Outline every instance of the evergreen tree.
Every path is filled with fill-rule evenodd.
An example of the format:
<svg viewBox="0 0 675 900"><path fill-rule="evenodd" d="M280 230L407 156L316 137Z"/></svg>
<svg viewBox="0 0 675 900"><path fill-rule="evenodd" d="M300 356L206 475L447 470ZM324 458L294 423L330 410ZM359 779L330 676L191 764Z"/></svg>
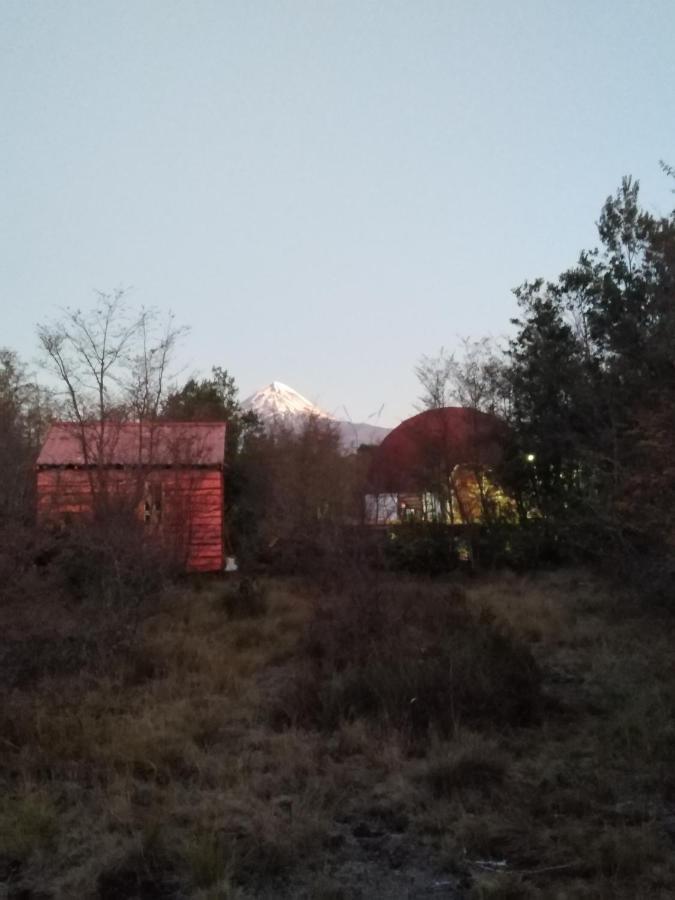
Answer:
<svg viewBox="0 0 675 900"><path fill-rule="evenodd" d="M675 546L675 467L673 461L675 382L675 213L658 219L640 207L638 182L626 177L615 195L606 199L598 223L600 246L582 253L576 266L562 274L554 284L535 281L516 290L522 312L508 353L513 423L521 458L531 461L531 469L520 466L521 483L529 492L529 505L562 529L586 524L620 546Z"/></svg>
<svg viewBox="0 0 675 900"><path fill-rule="evenodd" d="M236 382L226 369L217 366L212 368L212 377L199 380L191 378L179 389L170 392L163 406L162 413L164 418L176 421L221 421L226 423L226 488L225 493L226 515L231 535L232 549L236 549L239 539L252 527L247 512L248 506L247 495L251 489L248 466L245 459L253 438L260 436L261 424L255 413L242 411L239 401Z"/></svg>

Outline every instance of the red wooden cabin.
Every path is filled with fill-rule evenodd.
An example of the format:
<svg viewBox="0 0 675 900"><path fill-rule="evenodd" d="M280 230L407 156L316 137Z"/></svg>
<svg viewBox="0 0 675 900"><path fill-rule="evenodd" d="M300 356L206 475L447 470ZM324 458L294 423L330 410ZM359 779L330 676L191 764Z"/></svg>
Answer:
<svg viewBox="0 0 675 900"><path fill-rule="evenodd" d="M52 523L103 515L120 508L131 510L177 559L186 571L221 571L224 566L224 485L225 424L180 422L141 423L135 422L117 423L89 424L57 423L51 426L37 461L37 510L39 522Z"/></svg>

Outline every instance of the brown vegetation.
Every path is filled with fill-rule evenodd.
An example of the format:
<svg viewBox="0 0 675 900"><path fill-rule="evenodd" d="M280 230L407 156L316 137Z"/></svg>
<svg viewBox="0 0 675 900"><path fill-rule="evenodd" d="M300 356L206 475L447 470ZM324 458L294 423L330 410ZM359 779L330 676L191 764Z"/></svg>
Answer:
<svg viewBox="0 0 675 900"><path fill-rule="evenodd" d="M518 289L521 316L505 357L497 359L486 343L467 344L464 361L426 359L419 371L428 407L446 404L449 378L460 401L507 416L511 438L498 478L516 505L478 526L456 530L439 525L365 531L362 510L368 451L345 456L331 423L312 418L299 428L280 423L266 432L239 408L234 380L224 369L166 392L171 353L182 332L150 311L132 314L120 292L101 296L92 311L65 310L57 324L39 327L42 350L64 393L49 402L13 353L0 350L0 893L14 900L58 898L399 898L434 895L458 898L666 898L675 895L674 671L672 661L673 540L672 369L675 217L657 218L639 209L637 184L628 179L601 212L601 249L587 253L553 285L537 280ZM188 421L201 417L229 422L227 542L250 577L179 582L144 526L111 503L102 452L105 436L124 422L154 424L167 413ZM99 467L102 502L90 521L45 532L35 525L34 462L48 419L65 416L77 427L84 463ZM485 574L492 565L529 569L553 561L606 563L641 590L632 601L583 573ZM91 454L85 437L94 422L99 447ZM434 486L447 501L449 484Z"/></svg>
<svg viewBox="0 0 675 900"><path fill-rule="evenodd" d="M675 745L672 711L675 691L668 626L634 613L582 573L523 577L503 575L466 584L386 579L330 597L301 580L177 584L143 614L136 641L116 657L72 656L74 646L91 639L91 620L81 599L23 597L2 607L2 718L0 724L0 878L9 897L420 897L429 895L472 898L543 897L668 897L675 889L672 841L675 785L669 771ZM25 666L21 680L6 677L23 650L27 659L51 659L51 665Z"/></svg>
<svg viewBox="0 0 675 900"><path fill-rule="evenodd" d="M466 722L488 721L494 725L530 723L538 717L540 678L538 668L528 648L497 622L492 614L471 609L462 590L442 584L364 581L342 595L327 595L318 600L304 645L306 661L297 674L295 689L286 700L290 721L309 722L333 729L341 722L366 717L397 728L405 736L427 736L430 728L448 737Z"/></svg>

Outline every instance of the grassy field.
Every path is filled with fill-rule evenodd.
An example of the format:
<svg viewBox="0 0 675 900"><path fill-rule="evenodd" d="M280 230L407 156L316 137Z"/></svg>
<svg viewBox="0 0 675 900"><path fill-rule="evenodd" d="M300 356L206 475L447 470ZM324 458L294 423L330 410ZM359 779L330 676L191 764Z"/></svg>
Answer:
<svg viewBox="0 0 675 900"><path fill-rule="evenodd" d="M66 605L56 610L37 602L0 610L0 897L59 898L355 898L663 898L675 896L675 674L672 621L643 613L583 572L567 571L524 577L503 574L469 581L382 579L332 590L289 579L247 583L216 581L175 586L141 626L130 650L109 651L99 611Z"/></svg>

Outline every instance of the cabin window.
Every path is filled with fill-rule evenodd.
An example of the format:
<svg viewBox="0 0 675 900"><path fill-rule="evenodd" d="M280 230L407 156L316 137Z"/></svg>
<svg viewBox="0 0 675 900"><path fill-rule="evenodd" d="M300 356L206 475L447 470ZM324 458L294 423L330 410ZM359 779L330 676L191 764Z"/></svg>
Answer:
<svg viewBox="0 0 675 900"><path fill-rule="evenodd" d="M157 483L146 483L145 487L144 502L144 521L147 525L161 522L162 508L162 485Z"/></svg>

